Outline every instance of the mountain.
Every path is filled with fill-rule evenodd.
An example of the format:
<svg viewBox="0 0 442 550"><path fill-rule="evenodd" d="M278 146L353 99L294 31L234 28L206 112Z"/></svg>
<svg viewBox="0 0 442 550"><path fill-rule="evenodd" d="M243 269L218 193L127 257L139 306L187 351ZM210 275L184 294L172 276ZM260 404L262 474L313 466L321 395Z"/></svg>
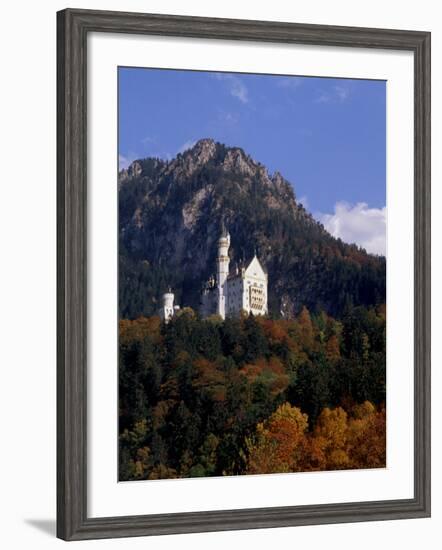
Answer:
<svg viewBox="0 0 442 550"><path fill-rule="evenodd" d="M201 286L215 270L218 237L223 219L231 235L230 262L245 261L256 253L268 274L270 315L294 316L305 304L312 312L322 309L338 318L348 304L370 306L385 302L385 258L371 255L355 245L349 245L330 235L297 200L292 186L278 171L271 175L263 165L253 159L238 147L228 147L211 139L201 139L191 148L167 162L156 158L138 159L119 173L119 299L120 318L130 318L156 314L161 294L169 287L173 289L178 305L198 308Z"/></svg>

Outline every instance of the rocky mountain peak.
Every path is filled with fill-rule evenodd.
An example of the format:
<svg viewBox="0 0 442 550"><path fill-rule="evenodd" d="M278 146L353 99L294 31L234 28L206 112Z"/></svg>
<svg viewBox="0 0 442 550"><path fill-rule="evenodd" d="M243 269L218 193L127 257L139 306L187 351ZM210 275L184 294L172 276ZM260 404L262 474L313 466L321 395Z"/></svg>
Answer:
<svg viewBox="0 0 442 550"><path fill-rule="evenodd" d="M196 142L192 148L187 151L187 155L184 156L188 157L190 156L200 165L206 163L215 155L217 148L217 143L213 139L209 138L202 138Z"/></svg>
<svg viewBox="0 0 442 550"><path fill-rule="evenodd" d="M191 176L200 168L205 165L215 156L217 149L217 144L212 138L204 138L199 140L190 148L180 154L168 164L165 174L173 174L178 178Z"/></svg>
<svg viewBox="0 0 442 550"><path fill-rule="evenodd" d="M127 168L123 168L119 173L119 186L131 179L140 176L142 173L142 167L139 161L133 161Z"/></svg>
<svg viewBox="0 0 442 550"><path fill-rule="evenodd" d="M135 177L139 176L142 172L142 167L140 162L139 161L135 161L130 164L130 165L128 169L128 176L131 177Z"/></svg>
<svg viewBox="0 0 442 550"><path fill-rule="evenodd" d="M257 165L251 158L244 154L243 150L239 148L233 148L228 150L224 158L223 164L223 168L227 170L231 170L244 175L251 176L255 175L257 171Z"/></svg>

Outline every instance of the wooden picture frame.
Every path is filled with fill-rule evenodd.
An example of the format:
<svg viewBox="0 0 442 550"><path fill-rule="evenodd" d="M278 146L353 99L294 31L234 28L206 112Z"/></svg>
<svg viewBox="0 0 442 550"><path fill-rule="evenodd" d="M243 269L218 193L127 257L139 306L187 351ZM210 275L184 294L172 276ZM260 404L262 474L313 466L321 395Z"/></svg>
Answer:
<svg viewBox="0 0 442 550"><path fill-rule="evenodd" d="M67 9L57 14L57 79L58 93L57 116L57 251L58 348L57 353L57 536L65 540L169 534L351 522L429 517L430 513L430 33L424 32L270 22ZM87 192L86 102L87 98L87 37L90 32L138 34L183 37L384 49L412 51L414 58L414 115L415 119L414 172L415 281L414 356L414 499L279 507L115 517L87 518L87 226L86 222Z"/></svg>

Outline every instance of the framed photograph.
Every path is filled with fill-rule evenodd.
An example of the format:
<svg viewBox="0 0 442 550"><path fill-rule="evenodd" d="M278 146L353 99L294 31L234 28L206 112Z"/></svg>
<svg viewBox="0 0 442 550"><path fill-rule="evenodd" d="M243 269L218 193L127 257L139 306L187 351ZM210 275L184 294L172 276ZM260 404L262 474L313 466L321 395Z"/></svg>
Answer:
<svg viewBox="0 0 442 550"><path fill-rule="evenodd" d="M58 169L58 257L57 532L60 539L73 540L425 517L430 516L430 33L424 32L66 9L58 14Z"/></svg>

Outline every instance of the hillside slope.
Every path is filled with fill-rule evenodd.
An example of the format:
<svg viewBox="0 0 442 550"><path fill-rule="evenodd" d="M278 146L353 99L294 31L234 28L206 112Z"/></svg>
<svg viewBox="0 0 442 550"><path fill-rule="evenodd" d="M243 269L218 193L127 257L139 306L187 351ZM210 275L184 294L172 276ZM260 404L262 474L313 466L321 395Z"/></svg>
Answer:
<svg viewBox="0 0 442 550"><path fill-rule="evenodd" d="M256 251L269 276L269 310L272 315L292 316L305 304L312 312L321 309L339 317L348 303L368 306L385 302L385 258L369 255L363 250L334 238L297 201L292 185L277 172L271 176L263 165L255 161L240 148L229 148L210 139L201 139L190 149L168 162L151 158L135 161L119 174L119 296L120 318L132 318L156 313L161 293L169 286L175 291L177 304L198 308L200 287L215 270L216 246L222 218L228 227L231 237L231 262L246 260Z"/></svg>

